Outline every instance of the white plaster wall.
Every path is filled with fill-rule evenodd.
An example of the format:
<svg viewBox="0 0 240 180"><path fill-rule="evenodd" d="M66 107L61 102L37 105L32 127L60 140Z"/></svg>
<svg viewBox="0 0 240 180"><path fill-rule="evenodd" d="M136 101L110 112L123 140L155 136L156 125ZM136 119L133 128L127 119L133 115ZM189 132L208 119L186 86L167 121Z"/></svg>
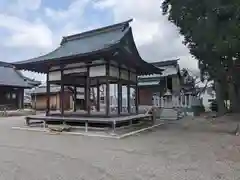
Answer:
<svg viewBox="0 0 240 180"><path fill-rule="evenodd" d="M101 65L101 66L90 67L90 72L89 73L90 77L105 76L106 76L106 66L105 65Z"/></svg>
<svg viewBox="0 0 240 180"><path fill-rule="evenodd" d="M77 73L87 72L87 68L78 68L74 69L64 70L64 74L68 74Z"/></svg>
<svg viewBox="0 0 240 180"><path fill-rule="evenodd" d="M49 72L49 80L52 81L61 80L61 72L59 71L55 71L53 72Z"/></svg>
<svg viewBox="0 0 240 180"><path fill-rule="evenodd" d="M121 70L121 79L128 80L128 71L124 70Z"/></svg>
<svg viewBox="0 0 240 180"><path fill-rule="evenodd" d="M130 80L136 82L137 80L137 75L135 73L131 72L130 73Z"/></svg>
<svg viewBox="0 0 240 180"><path fill-rule="evenodd" d="M117 77L118 79L119 75L119 68L118 68L111 66L110 67L109 71L110 69L110 76L113 77Z"/></svg>

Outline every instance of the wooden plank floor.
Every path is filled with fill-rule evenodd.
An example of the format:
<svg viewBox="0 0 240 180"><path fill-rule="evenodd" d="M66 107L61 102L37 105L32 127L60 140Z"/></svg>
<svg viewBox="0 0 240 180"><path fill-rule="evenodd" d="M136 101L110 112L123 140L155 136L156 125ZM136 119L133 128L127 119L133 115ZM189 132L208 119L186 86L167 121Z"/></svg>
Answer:
<svg viewBox="0 0 240 180"><path fill-rule="evenodd" d="M99 123L115 122L121 122L128 121L132 120L137 119L147 118L153 116L150 114L138 114L136 115L132 115L116 117L104 117L106 118L100 117L73 117L69 116L65 117L59 116L51 116L39 115L27 116L26 119L31 120L35 120L52 121L57 121L74 122L86 122L84 121Z"/></svg>
<svg viewBox="0 0 240 180"><path fill-rule="evenodd" d="M71 111L65 111L64 114L65 117L89 117L88 113L87 112L87 111L80 110L79 112L79 110L75 112ZM90 117L95 117L99 118L100 117L105 118L106 116L106 115L105 111L101 111L99 112L95 111L91 111L90 113ZM52 111L48 114L50 114L50 116L61 116L61 113L58 111ZM111 117L117 117L119 116L117 112L112 112L108 115ZM121 112L120 116L129 116L130 114L127 112ZM130 115L134 115L135 114L133 114Z"/></svg>

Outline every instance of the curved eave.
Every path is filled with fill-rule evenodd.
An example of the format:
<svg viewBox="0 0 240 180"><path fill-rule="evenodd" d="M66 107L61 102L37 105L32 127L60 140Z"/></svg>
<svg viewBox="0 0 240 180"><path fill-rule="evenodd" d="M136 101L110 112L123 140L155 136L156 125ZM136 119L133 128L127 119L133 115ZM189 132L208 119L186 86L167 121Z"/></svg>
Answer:
<svg viewBox="0 0 240 180"><path fill-rule="evenodd" d="M41 60L35 61L34 60L38 58L29 59L31 60L22 61L14 63L14 67L15 65L17 69L22 70L27 70L40 73L47 73L48 71L49 66L58 65L62 65L77 62L82 61L80 62L84 62L92 60L101 56L103 56L103 54L114 49L114 48L118 47L119 43L117 41L116 43L102 49L101 49L94 51L85 53L62 57L49 59L43 57L47 57L49 54L49 53L43 56L38 57L39 58L41 57ZM52 53L55 51L51 52Z"/></svg>
<svg viewBox="0 0 240 180"><path fill-rule="evenodd" d="M133 49L132 48L135 58L136 56L136 60L139 62L138 65L139 75L143 75L158 74L162 74L163 69L161 69L143 60L140 55L137 48L133 37L132 28L130 27L128 31L125 36L125 37L124 36L122 40L123 42L126 37L127 38L131 41L131 45Z"/></svg>

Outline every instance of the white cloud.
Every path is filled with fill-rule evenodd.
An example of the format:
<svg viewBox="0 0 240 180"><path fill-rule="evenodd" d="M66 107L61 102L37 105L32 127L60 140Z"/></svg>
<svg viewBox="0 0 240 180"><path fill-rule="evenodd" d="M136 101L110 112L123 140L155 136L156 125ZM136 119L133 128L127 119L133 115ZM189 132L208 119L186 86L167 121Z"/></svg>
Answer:
<svg viewBox="0 0 240 180"><path fill-rule="evenodd" d="M0 15L0 27L5 29L8 30L10 35L7 37L5 37L5 41L3 43L4 45L12 47L28 47L47 48L51 48L52 46L52 33L51 31L46 24L44 24L41 20L37 20L34 22L30 22L26 20L18 18L18 17L1 14Z"/></svg>
<svg viewBox="0 0 240 180"><path fill-rule="evenodd" d="M41 4L41 0L17 0L17 2L18 8L30 10L35 10L39 9L39 8Z"/></svg>
<svg viewBox="0 0 240 180"><path fill-rule="evenodd" d="M81 32L90 28L78 25L85 20L83 14L89 1L90 0L79 0L71 1L70 5L64 9L60 10L57 10L49 8L45 9L43 16L38 16L38 19L32 20L35 17L28 18L31 13L39 9L41 5L41 0L18 0L18 2L14 1L10 2L2 13L0 11L0 29L5 31L3 37L0 33L0 38L2 43L0 44L1 48L6 50L5 54L0 54L0 59L4 59L11 62L15 61L24 60L42 55L53 50L58 46L62 36L68 35ZM41 80L45 79L45 76L33 73L28 72L24 72L27 76L34 77ZM19 53L15 55L9 52L13 48ZM47 17L43 23L42 19L46 18Z"/></svg>
<svg viewBox="0 0 240 180"><path fill-rule="evenodd" d="M63 22L68 20L72 20L71 21L75 18L79 18L84 12L85 8L87 5L89 1L90 0L75 0L70 4L66 10L57 10L49 8L46 8L45 11L46 15L52 19L57 22Z"/></svg>
<svg viewBox="0 0 240 180"><path fill-rule="evenodd" d="M115 22L125 21L127 19L133 18L134 20L132 24L133 32L136 44L143 59L149 61L158 61L170 59L175 58L181 58L180 63L181 67L186 67L192 69L197 69L197 62L193 59L189 53L188 49L182 44L182 39L179 34L176 27L168 21L166 17L161 14L161 0L120 0L98 0L95 4L95 8L103 10L111 10L113 13Z"/></svg>
<svg viewBox="0 0 240 180"><path fill-rule="evenodd" d="M20 17L27 17L27 12L31 11L35 11L39 9L41 5L41 0L13 0L9 2L5 8L5 12L6 12L11 15L14 15Z"/></svg>

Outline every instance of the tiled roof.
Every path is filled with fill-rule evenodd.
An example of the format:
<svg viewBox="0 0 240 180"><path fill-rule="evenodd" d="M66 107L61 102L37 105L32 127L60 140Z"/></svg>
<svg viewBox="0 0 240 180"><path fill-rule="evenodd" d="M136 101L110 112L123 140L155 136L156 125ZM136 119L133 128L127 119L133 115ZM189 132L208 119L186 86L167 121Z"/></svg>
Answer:
<svg viewBox="0 0 240 180"><path fill-rule="evenodd" d="M137 70L139 74L161 73L161 69L157 68L153 65L142 60L138 53L134 42L131 28L128 23L133 20L129 20L124 22L101 28L74 35L63 37L62 41L59 47L53 51L45 55L28 60L24 61L16 62L14 64L17 68L22 69L29 70L37 72L44 73L48 72L49 63L58 65L61 64L60 61L66 60L65 62L70 60L75 61L82 61L89 60L90 57L95 56L92 58L98 58L102 56L101 52L117 52L121 48L123 53L130 58L135 62L130 63L128 58L120 58L112 59L121 64L132 65ZM131 56L135 56L137 58L131 58Z"/></svg>
<svg viewBox="0 0 240 180"><path fill-rule="evenodd" d="M178 72L177 68L173 66L165 66L160 68L163 69L162 74L157 74L147 75L139 76L140 79L147 78L155 78L160 77L158 78L174 75L176 75Z"/></svg>
<svg viewBox="0 0 240 180"><path fill-rule="evenodd" d="M131 20L117 24L105 27L82 33L69 36L65 37L63 37L61 44L62 45L53 51L45 55L25 61L17 62L14 64L19 64L35 62L54 59L60 59L62 58L75 56L93 52L107 48L119 42L125 34L126 32L129 28L125 28L128 24Z"/></svg>
<svg viewBox="0 0 240 180"><path fill-rule="evenodd" d="M14 67L7 63L4 63L0 62L0 85L3 86L12 86L16 87L31 88L35 85L37 85L37 81L35 81L31 80L32 84L28 82L30 81L30 79L26 77L23 76L21 72L15 69Z"/></svg>

